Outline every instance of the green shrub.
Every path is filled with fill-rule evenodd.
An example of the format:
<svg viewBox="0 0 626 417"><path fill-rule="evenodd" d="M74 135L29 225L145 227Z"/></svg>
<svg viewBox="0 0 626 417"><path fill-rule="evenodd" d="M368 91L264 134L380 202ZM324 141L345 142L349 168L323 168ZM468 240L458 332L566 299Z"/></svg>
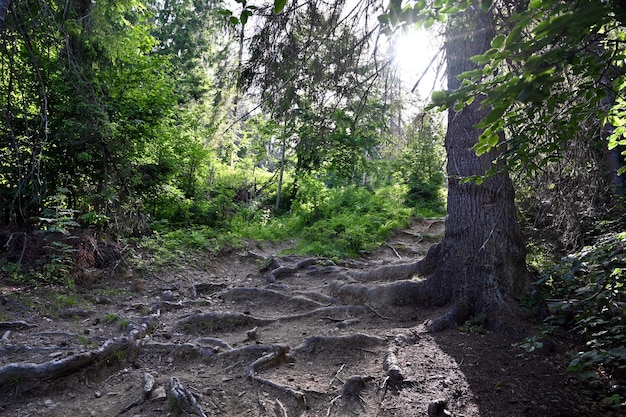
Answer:
<svg viewBox="0 0 626 417"><path fill-rule="evenodd" d="M606 389L616 386L623 386L620 395L626 395L623 385L626 381L626 309L621 301L626 294L626 233L604 235L595 244L584 248L579 252L563 258L561 262L546 271L538 282L545 297L567 299L562 309L546 319L549 324L565 326L580 336L585 346L571 353L572 359L569 365L569 369L576 372L581 380L594 380L608 384Z"/></svg>

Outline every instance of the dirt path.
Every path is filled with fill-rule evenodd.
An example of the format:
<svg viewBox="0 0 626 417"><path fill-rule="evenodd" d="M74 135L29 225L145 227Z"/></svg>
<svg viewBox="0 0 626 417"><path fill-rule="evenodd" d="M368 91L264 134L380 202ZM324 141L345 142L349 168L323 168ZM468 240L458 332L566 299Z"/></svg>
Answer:
<svg viewBox="0 0 626 417"><path fill-rule="evenodd" d="M592 404L594 399L564 370L570 342L566 337L556 338L549 348L529 355L514 345L529 334L529 326L523 324L515 334L475 333L455 330L433 335L424 332L421 323L438 312L405 305L390 305L373 296L354 296L389 282L359 282L349 273L395 262L409 261L424 255L428 247L442 234L443 222L427 219L396 235L370 257L338 265L326 260L309 260L297 257L273 257L275 248L256 246L214 259L204 269L192 268L145 277L128 277L105 288L74 296L57 293L0 286L0 371L0 414L10 416L162 416L182 414L234 416L494 416L597 416L610 414ZM47 364L47 369L84 358L86 362L68 375L44 379L26 377L29 368L21 363ZM5 373L10 364L20 364L16 374ZM356 289L343 297L345 287Z"/></svg>

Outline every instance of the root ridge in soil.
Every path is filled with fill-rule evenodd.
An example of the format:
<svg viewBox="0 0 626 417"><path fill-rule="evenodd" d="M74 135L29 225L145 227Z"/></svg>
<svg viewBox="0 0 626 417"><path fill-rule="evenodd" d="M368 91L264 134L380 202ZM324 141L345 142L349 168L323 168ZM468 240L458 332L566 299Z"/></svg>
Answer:
<svg viewBox="0 0 626 417"><path fill-rule="evenodd" d="M101 291L88 291L73 305L55 305L54 289L34 293L4 286L0 329L0 413L13 416L65 417L71 415L112 416L120 415L275 416L283 417L344 416L536 416L610 416L612 411L601 407L594 395L565 371L571 340L555 338L552 351L528 353L515 346L529 333L494 333L486 329L460 330L454 327L433 335L423 323L433 324L449 310L424 308L424 276L433 266L418 259L438 249L431 244L444 232L442 219L425 219L400 232L367 258L339 263L325 259L278 255L257 245L243 254L231 252L213 260L201 268L161 271L154 275L112 278ZM15 249L16 256L22 256L19 244Z"/></svg>

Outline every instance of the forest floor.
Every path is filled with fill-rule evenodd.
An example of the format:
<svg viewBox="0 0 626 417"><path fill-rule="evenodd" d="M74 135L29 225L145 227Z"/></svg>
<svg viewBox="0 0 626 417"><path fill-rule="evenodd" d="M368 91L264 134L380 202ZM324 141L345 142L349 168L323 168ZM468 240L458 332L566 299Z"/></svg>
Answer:
<svg viewBox="0 0 626 417"><path fill-rule="evenodd" d="M569 352L577 342L566 333L553 337L547 347L528 353L516 345L537 330L537 323L520 322L504 333L485 330L481 323L434 334L425 333L422 323L442 311L389 303L369 290L384 287L391 282L358 282L351 272L422 258L431 244L443 234L443 220L432 219L417 221L408 229L397 233L378 250L364 258L337 263L280 254L285 245L256 244L205 260L140 276L109 279L104 287L95 285L72 294L63 288L37 289L0 284L0 416L172 416L182 414L233 416L481 416L606 416L618 414L599 405L598 397L566 371Z"/></svg>

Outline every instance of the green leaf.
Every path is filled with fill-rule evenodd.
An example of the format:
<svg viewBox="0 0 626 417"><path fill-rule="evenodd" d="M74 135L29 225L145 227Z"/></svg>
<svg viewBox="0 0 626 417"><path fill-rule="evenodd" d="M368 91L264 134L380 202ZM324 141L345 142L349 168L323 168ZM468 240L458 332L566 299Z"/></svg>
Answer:
<svg viewBox="0 0 626 417"><path fill-rule="evenodd" d="M445 91L433 91L431 96L431 100L437 105L441 105L445 104L445 102L449 94Z"/></svg>
<svg viewBox="0 0 626 417"><path fill-rule="evenodd" d="M237 17L233 16L232 15L229 19L230 23L234 25L238 24L239 23L239 19Z"/></svg>
<svg viewBox="0 0 626 417"><path fill-rule="evenodd" d="M287 1L288 0L274 0L274 14L278 14L282 12L286 5Z"/></svg>
<svg viewBox="0 0 626 417"><path fill-rule="evenodd" d="M493 38L491 42L491 46L494 48L499 48L503 45L506 38L504 35L500 34Z"/></svg>
<svg viewBox="0 0 626 417"><path fill-rule="evenodd" d="M542 0L531 0L528 6L528 9L531 10L539 9L542 5Z"/></svg>
<svg viewBox="0 0 626 417"><path fill-rule="evenodd" d="M509 109L509 105L510 104L506 103L501 105L494 108L481 122L475 126L479 128L483 128L487 127L500 120L505 113Z"/></svg>

